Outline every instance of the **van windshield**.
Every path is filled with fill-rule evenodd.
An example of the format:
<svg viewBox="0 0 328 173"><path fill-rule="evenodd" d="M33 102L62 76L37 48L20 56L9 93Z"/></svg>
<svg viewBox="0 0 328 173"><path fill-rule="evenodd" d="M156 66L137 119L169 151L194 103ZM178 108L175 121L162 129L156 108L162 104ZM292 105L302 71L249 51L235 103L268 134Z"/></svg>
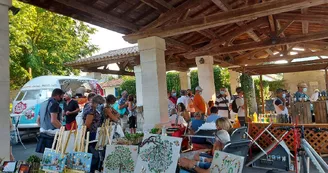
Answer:
<svg viewBox="0 0 328 173"><path fill-rule="evenodd" d="M20 91L20 92L17 96L15 101L30 100L47 99L51 97L51 92L53 92L49 89L45 89L41 90L26 90Z"/></svg>

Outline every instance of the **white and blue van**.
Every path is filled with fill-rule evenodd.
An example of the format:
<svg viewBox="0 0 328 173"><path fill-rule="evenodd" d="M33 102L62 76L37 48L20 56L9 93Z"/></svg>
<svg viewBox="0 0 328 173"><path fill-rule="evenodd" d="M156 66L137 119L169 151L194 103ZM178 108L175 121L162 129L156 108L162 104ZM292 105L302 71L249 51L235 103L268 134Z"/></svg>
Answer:
<svg viewBox="0 0 328 173"><path fill-rule="evenodd" d="M12 117L15 123L19 119L18 129L19 128L27 129L32 128L39 128L37 124L38 113L40 108L40 104L50 98L53 90L56 88L61 88L64 92L71 90L74 97L76 89L77 89L83 85L87 91L94 92L98 94L103 95L103 91L101 87L95 79L87 78L83 77L67 76L41 76L32 79L23 86L17 95L13 102L12 112L10 116Z"/></svg>

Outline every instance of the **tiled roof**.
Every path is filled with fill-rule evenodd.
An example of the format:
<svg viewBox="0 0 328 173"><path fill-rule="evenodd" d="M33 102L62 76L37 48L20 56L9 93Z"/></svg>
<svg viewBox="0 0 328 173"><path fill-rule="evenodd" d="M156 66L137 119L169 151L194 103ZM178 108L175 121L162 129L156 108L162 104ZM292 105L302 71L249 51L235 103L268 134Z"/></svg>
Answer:
<svg viewBox="0 0 328 173"><path fill-rule="evenodd" d="M90 63L101 62L110 62L112 63L119 62L120 59L132 57L140 55L139 54L138 46L132 46L134 47L130 47L114 50L108 51L108 52L90 57L86 58L79 59L75 61L71 62L65 63L65 65L72 66L81 65Z"/></svg>
<svg viewBox="0 0 328 173"><path fill-rule="evenodd" d="M123 83L123 79L114 79L100 84L103 88L108 87L112 87L119 86Z"/></svg>

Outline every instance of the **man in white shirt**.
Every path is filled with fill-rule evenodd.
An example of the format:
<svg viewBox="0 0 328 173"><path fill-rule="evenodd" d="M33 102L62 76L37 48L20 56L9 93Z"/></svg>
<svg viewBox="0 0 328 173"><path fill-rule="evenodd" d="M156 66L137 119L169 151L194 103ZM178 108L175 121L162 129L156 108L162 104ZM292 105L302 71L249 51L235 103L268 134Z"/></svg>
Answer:
<svg viewBox="0 0 328 173"><path fill-rule="evenodd" d="M243 94L244 94L241 87L238 87L237 86L236 91L238 95L236 99L236 104L238 108L238 118L241 125L242 126L244 126L245 122L245 112L244 101Z"/></svg>
<svg viewBox="0 0 328 173"><path fill-rule="evenodd" d="M179 98L178 98L177 102L177 106L179 103L183 103L186 108L187 112L188 111L189 113L190 109L189 103L190 105L191 100L187 95L187 91L185 90L181 90L180 93L181 97Z"/></svg>

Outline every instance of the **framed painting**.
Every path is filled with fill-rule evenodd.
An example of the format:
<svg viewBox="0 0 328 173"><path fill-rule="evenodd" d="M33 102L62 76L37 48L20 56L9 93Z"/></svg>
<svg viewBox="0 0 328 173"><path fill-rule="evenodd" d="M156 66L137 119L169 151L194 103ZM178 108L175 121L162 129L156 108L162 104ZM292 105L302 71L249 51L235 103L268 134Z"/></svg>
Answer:
<svg viewBox="0 0 328 173"><path fill-rule="evenodd" d="M211 173L242 173L242 171L244 164L244 157L231 154L219 151L215 151L210 170Z"/></svg>
<svg viewBox="0 0 328 173"><path fill-rule="evenodd" d="M30 173L30 167L32 167L28 164L21 164L19 168L18 173Z"/></svg>
<svg viewBox="0 0 328 173"><path fill-rule="evenodd" d="M3 172L7 173L11 173L15 172L17 164L17 162L15 161L4 161L3 166Z"/></svg>
<svg viewBox="0 0 328 173"><path fill-rule="evenodd" d="M138 146L128 145L107 145L106 147L106 151L104 163L104 172L117 173L133 173L136 163L138 152Z"/></svg>
<svg viewBox="0 0 328 173"><path fill-rule="evenodd" d="M134 173L171 173L176 171L177 164L180 152L181 146L182 138L179 138L159 135L149 134L145 134L145 135L139 149L139 153L136 166Z"/></svg>
<svg viewBox="0 0 328 173"><path fill-rule="evenodd" d="M67 167L70 169L83 171L88 172L90 172L92 159L92 155L91 153L79 152L72 152L67 154Z"/></svg>
<svg viewBox="0 0 328 173"><path fill-rule="evenodd" d="M61 153L58 153L54 150L48 149L50 148L46 148L44 152L41 165L41 169L44 171L55 172L63 172L63 171L65 167L66 159L67 159L66 155L62 155Z"/></svg>

